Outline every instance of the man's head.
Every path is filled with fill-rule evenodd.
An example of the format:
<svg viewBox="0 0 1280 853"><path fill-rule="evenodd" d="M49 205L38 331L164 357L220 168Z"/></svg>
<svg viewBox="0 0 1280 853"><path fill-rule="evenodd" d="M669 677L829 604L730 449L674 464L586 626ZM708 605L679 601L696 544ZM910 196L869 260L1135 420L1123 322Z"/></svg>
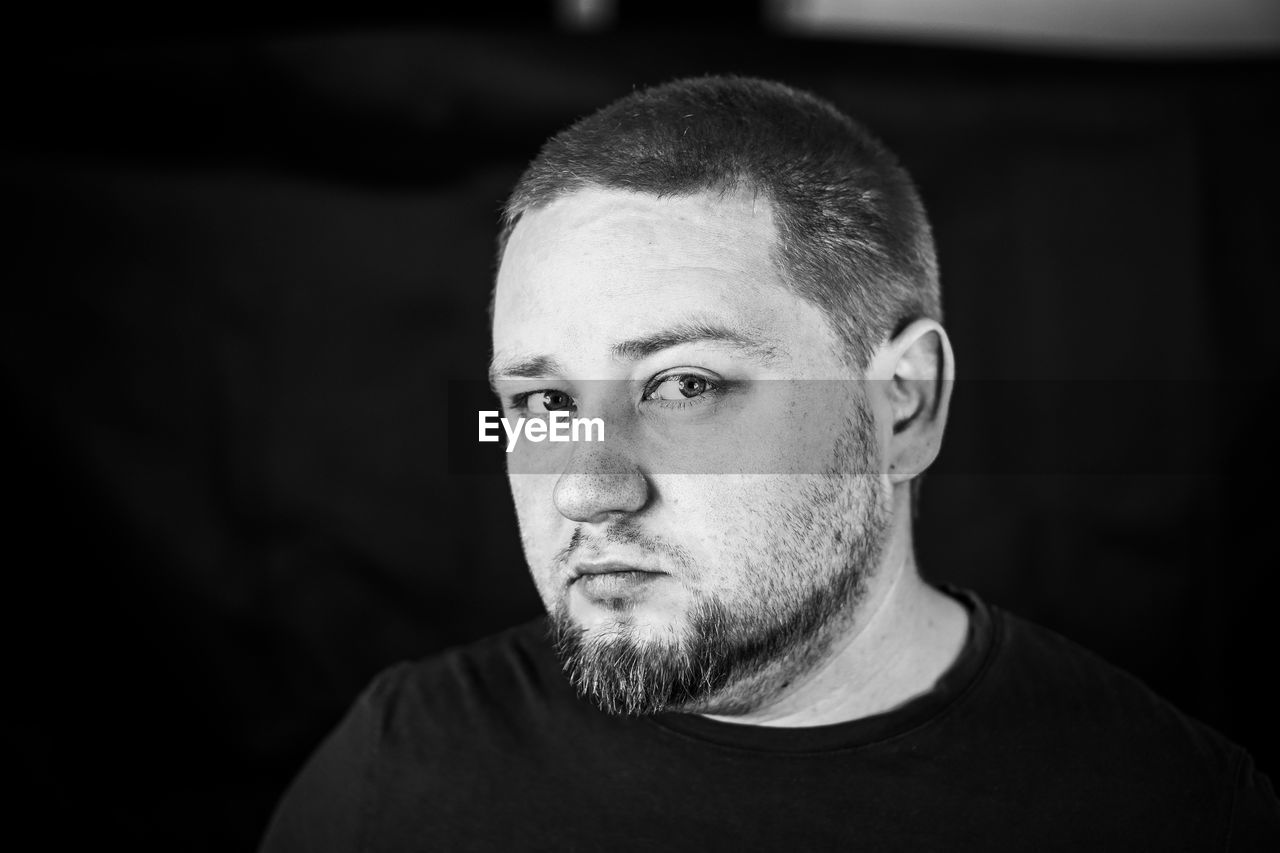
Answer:
<svg viewBox="0 0 1280 853"><path fill-rule="evenodd" d="M864 367L875 345L921 316L941 321L942 311L935 253L928 220L914 184L892 154L864 128L823 100L775 82L733 77L686 79L631 94L582 120L549 140L518 182L505 206L499 261L512 231L524 214L586 187L611 188L661 197L737 192L765 200L773 209L776 239L769 255L794 293L824 309L855 367Z"/></svg>
<svg viewBox="0 0 1280 853"><path fill-rule="evenodd" d="M609 433L604 444L526 445L508 465L526 555L574 683L608 710L632 713L676 709L735 714L753 709L806 672L852 627L885 559L910 532L903 511L909 481L936 453L947 401L937 386L951 359L938 317L938 288L928 227L911 181L877 142L826 103L776 83L709 77L636 93L583 120L547 143L511 196L494 301L494 379L508 417L535 417L553 408L604 419Z"/></svg>

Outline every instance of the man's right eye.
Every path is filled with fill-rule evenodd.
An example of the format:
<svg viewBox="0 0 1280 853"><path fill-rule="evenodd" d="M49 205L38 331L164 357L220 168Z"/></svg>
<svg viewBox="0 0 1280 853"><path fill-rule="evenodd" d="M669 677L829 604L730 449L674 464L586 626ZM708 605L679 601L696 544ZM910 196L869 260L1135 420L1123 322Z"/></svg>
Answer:
<svg viewBox="0 0 1280 853"><path fill-rule="evenodd" d="M570 395L563 391L551 390L539 390L520 395L516 402L518 407L526 408L531 414L540 414L555 411L571 411L576 410L576 403Z"/></svg>

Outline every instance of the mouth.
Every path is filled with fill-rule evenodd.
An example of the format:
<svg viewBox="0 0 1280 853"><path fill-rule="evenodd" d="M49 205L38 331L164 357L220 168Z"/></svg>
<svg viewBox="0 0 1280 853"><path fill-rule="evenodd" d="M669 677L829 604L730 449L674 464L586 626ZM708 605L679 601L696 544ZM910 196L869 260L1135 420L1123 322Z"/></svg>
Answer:
<svg viewBox="0 0 1280 853"><path fill-rule="evenodd" d="M591 578L614 575L626 576L632 579L638 579L644 575L661 576L667 573L654 569L648 569L627 563L611 561L607 562L587 562L581 563L574 568L571 584L585 578Z"/></svg>
<svg viewBox="0 0 1280 853"><path fill-rule="evenodd" d="M641 568L631 564L616 562L580 563L575 570L569 584L587 599L616 609L629 602L634 602L644 598L649 588L660 579L668 576L666 572Z"/></svg>

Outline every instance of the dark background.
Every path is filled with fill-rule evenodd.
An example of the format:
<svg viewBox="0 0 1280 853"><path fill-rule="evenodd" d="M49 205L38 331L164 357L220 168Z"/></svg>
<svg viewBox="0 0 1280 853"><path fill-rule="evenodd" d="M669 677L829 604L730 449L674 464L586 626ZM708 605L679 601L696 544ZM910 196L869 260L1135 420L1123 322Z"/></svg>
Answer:
<svg viewBox="0 0 1280 853"><path fill-rule="evenodd" d="M870 41L787 39L747 26L670 29L629 21L605 34L572 35L532 22L495 31L470 20L268 23L168 22L146 31L106 18L49 34L12 32L3 63L4 306L0 366L5 405L5 747L18 791L9 823L57 848L107 838L131 850L226 850L251 848L288 778L371 676L386 665L481 636L538 613L503 478L448 473L448 381L481 375L489 356L485 319L498 205L546 136L635 87L690 74L731 71L775 77L826 96L881 134L916 177L934 221L960 381L945 453L926 484L918 539L924 571L1056 629L1137 674L1160 693L1249 748L1274 779L1280 756L1268 691L1275 681L1272 402L1276 366L1278 175L1274 60L1050 55Z"/></svg>

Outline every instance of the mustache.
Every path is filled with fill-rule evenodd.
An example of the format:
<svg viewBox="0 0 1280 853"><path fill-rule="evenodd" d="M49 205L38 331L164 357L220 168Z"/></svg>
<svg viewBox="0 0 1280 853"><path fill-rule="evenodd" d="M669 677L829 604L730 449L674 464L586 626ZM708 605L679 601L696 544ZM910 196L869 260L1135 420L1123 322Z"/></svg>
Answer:
<svg viewBox="0 0 1280 853"><path fill-rule="evenodd" d="M609 545L635 548L647 554L658 555L681 569L687 569L693 565L693 560L688 551L681 547L664 541L643 531L632 522L622 520L611 524L598 533L588 533L583 525L577 525L570 536L568 543L556 553L554 560L557 565L566 565L573 557L586 558L598 557L606 553Z"/></svg>

